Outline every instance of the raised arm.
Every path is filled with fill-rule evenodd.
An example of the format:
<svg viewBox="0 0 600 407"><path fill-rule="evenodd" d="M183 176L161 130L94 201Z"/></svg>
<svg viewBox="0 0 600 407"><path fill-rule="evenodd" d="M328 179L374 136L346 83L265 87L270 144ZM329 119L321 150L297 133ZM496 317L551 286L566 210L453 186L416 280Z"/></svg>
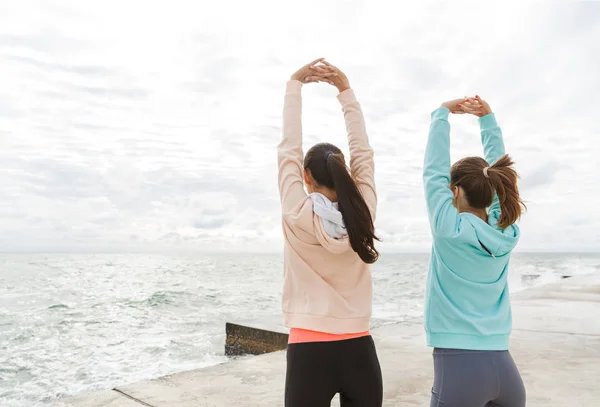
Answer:
<svg viewBox="0 0 600 407"><path fill-rule="evenodd" d="M284 102L282 139L278 146L278 183L283 214L293 212L307 197L303 183L303 161L302 138L302 104L301 91L303 84L324 81L328 81L328 77L334 75L330 72L320 72L315 65L324 60L320 58L302 67L292 75L288 83L287 81Z"/></svg>
<svg viewBox="0 0 600 407"><path fill-rule="evenodd" d="M426 201L432 234L436 236L449 236L453 235L457 227L458 213L452 204L453 194L449 187L451 166L450 155L450 125L447 118L451 111L445 104L432 113L428 139L425 155L423 174Z"/></svg>
<svg viewBox="0 0 600 407"><path fill-rule="evenodd" d="M338 95L338 99L342 106L347 133L350 155L350 167L351 173L369 208L373 219L375 216L377 200L374 176L374 153L369 143L368 136L366 132L365 122L360 105L355 96L353 90L348 89Z"/></svg>
<svg viewBox="0 0 600 407"><path fill-rule="evenodd" d="M491 166L503 156L505 155L505 148L501 130L496 120L495 115L487 102L476 95L466 103L464 107L465 112L473 114L479 117L479 122L481 134L481 140L484 151L484 157L488 164ZM488 211L490 212L500 212L500 206L498 197L496 194Z"/></svg>
<svg viewBox="0 0 600 407"><path fill-rule="evenodd" d="M289 213L302 202L306 199L306 194L303 184L303 161L302 138L302 124L301 120L302 112L302 102L301 93L302 83L297 80L290 80L286 85L286 90L284 99L283 120L283 130L282 139L277 148L278 154L278 180L281 204L282 204L282 213Z"/></svg>
<svg viewBox="0 0 600 407"><path fill-rule="evenodd" d="M480 118L479 121L481 132L481 137L485 159L491 167L498 159L505 155L505 149L501 130L496 121L494 113L491 113ZM494 193L494 197L489 209L488 208L489 213L496 212L500 213L501 210L498 195Z"/></svg>
<svg viewBox="0 0 600 407"><path fill-rule="evenodd" d="M347 133L350 155L350 171L371 213L371 216L375 219L377 200L374 176L374 152L370 145L366 129L365 122L361 107L357 100L354 92L350 87L349 81L343 71L324 60L323 65L331 69L334 75L329 78L328 82L335 86L339 92L337 98L341 105L344 116Z"/></svg>
<svg viewBox="0 0 600 407"><path fill-rule="evenodd" d="M494 164L500 158L505 155L505 148L502 135L502 132L496 121L495 114L491 112L491 110L485 101L483 101L487 106L486 114L478 119L479 121L481 133L481 139L484 151L484 157L490 166ZM500 213L501 209L499 199L497 194L495 194L489 209L489 213L496 212Z"/></svg>

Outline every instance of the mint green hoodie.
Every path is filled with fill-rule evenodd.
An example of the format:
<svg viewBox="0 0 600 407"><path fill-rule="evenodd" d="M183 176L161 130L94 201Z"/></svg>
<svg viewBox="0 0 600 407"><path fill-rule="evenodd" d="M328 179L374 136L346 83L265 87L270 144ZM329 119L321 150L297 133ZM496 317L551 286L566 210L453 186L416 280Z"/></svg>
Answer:
<svg viewBox="0 0 600 407"><path fill-rule="evenodd" d="M497 225L500 214L500 204L496 195L488 211L488 223L471 213L459 213L452 204L453 194L449 188L451 164L450 157L450 125L448 121L449 109L440 108L433 112L425 158L423 176L428 213L433 237L433 244L425 297L425 326L428 347L474 350L508 350L512 319L507 278L510 255L519 238L519 229L515 224L502 231ZM505 154L501 131L493 113L479 119L483 147L486 161L491 165Z"/></svg>

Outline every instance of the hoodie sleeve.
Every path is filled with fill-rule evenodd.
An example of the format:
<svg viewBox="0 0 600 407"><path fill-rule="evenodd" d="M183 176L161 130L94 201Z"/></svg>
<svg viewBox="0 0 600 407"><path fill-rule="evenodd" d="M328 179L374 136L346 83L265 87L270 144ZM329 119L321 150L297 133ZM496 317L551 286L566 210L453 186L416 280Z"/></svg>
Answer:
<svg viewBox="0 0 600 407"><path fill-rule="evenodd" d="M481 139L484 150L485 159L491 167L498 159L505 155L505 149L501 130L497 123L494 113L492 113L480 118L479 119L481 134ZM489 209L489 213L500 212L500 206L498 196L495 194L491 205Z"/></svg>
<svg viewBox="0 0 600 407"><path fill-rule="evenodd" d="M283 132L282 139L277 148L278 154L278 183L283 214L291 212L301 203L306 199L307 195L304 189L303 182L303 165L302 132L301 113L302 108L301 89L303 84L299 81L292 80L287 83L284 101L283 120Z"/></svg>
<svg viewBox="0 0 600 407"><path fill-rule="evenodd" d="M431 229L434 236L449 236L455 233L458 223L458 212L452 204L453 194L449 187L451 166L450 157L450 125L448 121L449 109L442 107L433 112L425 155L423 174L426 202Z"/></svg>
<svg viewBox="0 0 600 407"><path fill-rule="evenodd" d="M348 139L350 155L350 166L351 174L357 185L371 213L373 220L375 220L375 216L377 201L376 191L374 177L374 153L369 143L364 117L359 103L352 89L349 89L342 92L338 95L338 99L341 105L344 116Z"/></svg>

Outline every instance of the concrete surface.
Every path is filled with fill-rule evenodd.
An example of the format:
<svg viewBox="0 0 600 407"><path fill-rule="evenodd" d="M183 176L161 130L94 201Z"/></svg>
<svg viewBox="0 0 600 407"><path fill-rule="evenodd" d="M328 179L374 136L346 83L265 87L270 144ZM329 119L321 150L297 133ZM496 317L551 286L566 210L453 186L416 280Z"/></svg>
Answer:
<svg viewBox="0 0 600 407"><path fill-rule="evenodd" d="M104 390L75 397L71 399L57 402L55 406L85 406L94 407L98 406L109 407L134 407L149 406L141 402L133 399L115 390Z"/></svg>
<svg viewBox="0 0 600 407"><path fill-rule="evenodd" d="M511 351L521 371L527 390L529 407L564 406L586 406L597 405L600 395L600 274L586 277L565 279L555 284L524 291L513 296L514 330L511 343ZM144 406L161 407L282 406L285 364L285 352L277 352L255 357L249 357L205 369L177 374L150 381L121 386L112 391L116 398L109 398L110 392L102 392L63 401L60 405L72 407L98 407L102 406L121 407ZM423 329L420 319L373 329L384 377L385 406L428 406L433 373L430 349L425 347ZM335 400L331 406L340 405Z"/></svg>

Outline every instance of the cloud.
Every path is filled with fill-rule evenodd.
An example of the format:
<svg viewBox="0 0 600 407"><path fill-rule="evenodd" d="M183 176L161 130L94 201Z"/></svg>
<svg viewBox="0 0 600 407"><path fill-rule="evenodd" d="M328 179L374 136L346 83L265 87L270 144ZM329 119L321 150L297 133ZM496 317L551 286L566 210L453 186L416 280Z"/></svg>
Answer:
<svg viewBox="0 0 600 407"><path fill-rule="evenodd" d="M9 54L2 57L6 60L20 63L24 65L32 66L43 71L56 72L62 72L73 73L85 76L95 75L106 76L115 75L114 71L104 66L83 64L61 64L49 62L27 56Z"/></svg>
<svg viewBox="0 0 600 407"><path fill-rule="evenodd" d="M430 237L424 202L421 171L430 112L446 99L477 92L488 99L496 112L521 179L520 189L530 208L523 218L520 249L571 250L600 247L597 180L598 132L594 116L599 109L600 58L592 51L600 35L600 2L550 3L542 9L533 4L479 4L405 3L376 0L330 4L310 0L291 13L286 2L266 0L255 2L216 1L209 10L197 2L156 3L108 0L97 6L67 0L56 4L37 2L35 16L24 1L0 7L0 178L0 250L279 250L281 239L275 149L280 137L284 83L298 66L323 55L345 70L364 110L371 143L376 153L376 175L379 202L376 226L385 250L428 250ZM314 85L303 88L304 149L319 141L330 141L348 152L343 117L332 86ZM452 159L482 154L477 122L469 117L452 117Z"/></svg>
<svg viewBox="0 0 600 407"><path fill-rule="evenodd" d="M67 84L62 84L63 88L79 93L85 93L104 98L112 98L131 99L138 100L147 98L150 93L150 90L132 87L130 88L103 87L97 86L90 86Z"/></svg>
<svg viewBox="0 0 600 407"><path fill-rule="evenodd" d="M227 219L222 218L218 218L216 219L207 219L196 221L193 226L198 229L216 229L220 228L224 226L228 223Z"/></svg>
<svg viewBox="0 0 600 407"><path fill-rule="evenodd" d="M561 166L555 162L548 162L538 166L532 171L530 171L521 176L520 187L523 189L532 190L535 188L539 188L551 186L555 182L557 173L560 171L570 171L570 166Z"/></svg>
<svg viewBox="0 0 600 407"><path fill-rule="evenodd" d="M35 51L49 53L64 52L67 47L72 51L79 49L83 46L82 42L73 37L64 35L58 32L59 28L58 27L51 29L47 29L37 30L33 33L24 35L17 35L10 33L0 33L0 43L3 47L20 48L24 48Z"/></svg>

